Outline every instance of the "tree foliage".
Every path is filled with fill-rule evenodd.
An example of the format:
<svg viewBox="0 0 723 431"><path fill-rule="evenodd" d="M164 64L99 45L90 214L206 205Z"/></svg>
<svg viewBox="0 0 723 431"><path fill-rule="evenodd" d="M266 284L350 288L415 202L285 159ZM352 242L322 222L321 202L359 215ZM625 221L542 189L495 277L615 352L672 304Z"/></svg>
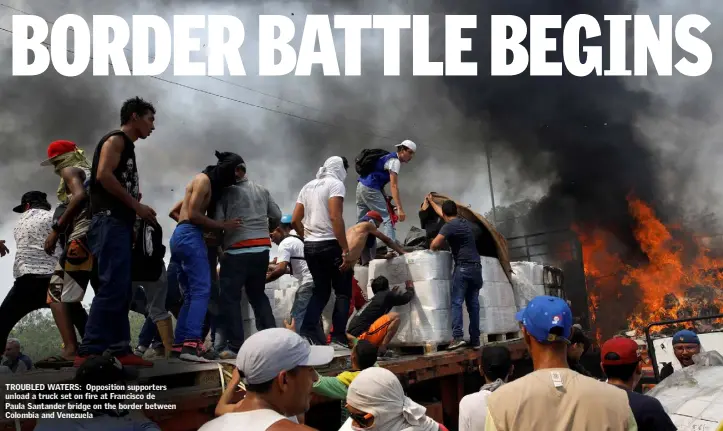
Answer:
<svg viewBox="0 0 723 431"><path fill-rule="evenodd" d="M62 341L51 312L46 309L35 311L25 316L12 330L10 336L12 338L17 338L20 342L22 347L23 353L30 357L33 361L37 361L53 355L59 354L63 346ZM129 319L131 327L131 346L137 345L138 335L145 320L144 316L135 312L129 312Z"/></svg>

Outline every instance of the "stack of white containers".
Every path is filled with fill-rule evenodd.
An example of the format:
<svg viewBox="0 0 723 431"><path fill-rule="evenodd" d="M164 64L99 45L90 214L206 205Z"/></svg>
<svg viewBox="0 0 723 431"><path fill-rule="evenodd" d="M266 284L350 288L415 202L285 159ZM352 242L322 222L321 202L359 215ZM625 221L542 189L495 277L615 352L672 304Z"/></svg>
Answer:
<svg viewBox="0 0 723 431"><path fill-rule="evenodd" d="M367 266L356 265L354 269L354 276L365 300L368 300L367 288L368 282L369 271L369 267Z"/></svg>
<svg viewBox="0 0 723 431"><path fill-rule="evenodd" d="M493 257L481 256L483 286L479 293L480 311L480 331L484 334L501 334L518 331L519 326L515 319L517 308L512 286L498 259ZM469 323L469 315L465 305L463 314L464 334L465 339L469 339L468 327Z"/></svg>
<svg viewBox="0 0 723 431"><path fill-rule="evenodd" d="M392 310L400 314L400 327L391 345L420 345L429 343L446 344L452 339L451 326L451 281L452 259L450 252L433 252L424 250L410 253L389 260L379 259L370 262L368 274L367 295L370 301L374 295L371 288L371 281L378 276L384 276L389 280L390 288L398 288L402 294L405 290L405 281L412 280L415 288L415 298L407 305L396 307Z"/></svg>
<svg viewBox="0 0 723 431"><path fill-rule="evenodd" d="M296 292L299 287L298 280L292 276L287 274L270 283L266 284L265 289L265 294L269 299L270 303L277 327L284 327L284 319L289 320ZM244 288L242 295L241 305L245 338L258 331L256 329L255 316L249 302ZM322 321L325 333L328 335L331 329L331 320L334 306L335 296L333 291L323 312Z"/></svg>
<svg viewBox="0 0 723 431"><path fill-rule="evenodd" d="M528 302L536 296L545 295L544 276L544 265L534 262L511 262L513 273L512 279L515 292L515 298L518 308L522 308L526 307Z"/></svg>

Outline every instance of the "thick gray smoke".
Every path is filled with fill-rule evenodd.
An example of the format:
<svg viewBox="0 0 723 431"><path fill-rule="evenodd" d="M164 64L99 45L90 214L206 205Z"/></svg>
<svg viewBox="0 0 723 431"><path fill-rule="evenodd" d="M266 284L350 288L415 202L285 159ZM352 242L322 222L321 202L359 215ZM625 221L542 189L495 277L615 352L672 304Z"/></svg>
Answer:
<svg viewBox="0 0 723 431"><path fill-rule="evenodd" d="M445 79L452 99L471 118L486 118L492 145L513 156L521 167L519 183L553 180L548 193L535 208L532 217L543 225L566 227L573 222L604 227L617 235L623 243L635 249L626 197L631 194L649 203L664 217L680 216L680 203L669 198L680 198L688 182L683 181L665 189L661 183L663 171L669 169L661 165L660 151L662 142L653 141L641 126L641 119L647 119L648 124L678 122L696 118L711 110L713 97L698 93L694 105L675 106L652 90L643 88L641 78L588 77L581 79L571 75L560 77L534 77L521 75L507 78L483 76L468 78L449 77ZM524 17L533 14L562 15L564 21L575 14L590 14L602 23L605 15L646 13L638 10L636 2L617 0L600 2L578 1L463 2L446 8L445 13L476 14L480 23L488 23L491 14L512 14ZM476 31L469 30L475 49L466 59L488 64L490 56L489 29L481 24ZM609 30L603 26L603 35L593 40L585 40L584 44L602 46L604 57L609 51ZM678 4L675 10L661 6L657 13L688 13L696 11ZM698 142L672 142L687 145L687 155L697 154ZM548 54L548 61L562 61L561 52ZM560 31L548 33L562 46L562 35ZM677 163L681 173L694 165ZM713 43L708 32L704 38Z"/></svg>
<svg viewBox="0 0 723 431"><path fill-rule="evenodd" d="M268 186L285 213L291 211L300 186L312 178L325 157L342 154L351 160L363 147L390 147L404 139L413 138L421 148L416 158L401 173L402 197L410 222L400 225L400 237L416 219L416 209L429 191L444 192L484 213L490 205L483 143L491 144L496 204L501 205L529 197L549 196L535 214L549 223L550 207L567 206L578 220L606 223L625 237L628 221L624 197L631 191L669 213L668 204L684 195L700 209L720 195L706 174L720 160L710 155L718 131L712 126L720 111L711 82L719 73L716 69L703 79L670 78L640 82L634 79L596 78L486 78L411 78L411 32L402 34L402 78L382 77L382 32L365 32L362 53L362 77L323 77L317 65L311 77L257 78L256 22L258 14L284 14L297 23L297 47L306 14L374 13L379 14L432 14L432 55L443 55L443 14L478 14L478 30L473 32L474 59L481 61L480 72L489 70L489 15L503 13L519 15L588 13L594 15L635 12L635 3L621 1L524 1L310 2L237 2L227 1L141 0L120 3L107 0L86 0L34 2L16 0L6 3L52 21L64 13L76 13L89 20L93 14L117 14L129 19L133 13L157 14L169 20L173 14L233 14L246 23L246 38L242 53L248 77L198 78L173 77L170 70L161 78L177 84L144 77L92 77L89 71L77 78L64 78L51 71L35 78L11 77L10 34L0 31L0 93L4 107L0 114L0 139L2 143L0 203L0 235L8 240L15 219L9 211L25 190L40 189L53 197L58 180L49 169L38 166L50 140L73 139L91 155L99 137L118 125L118 112L123 99L137 95L152 101L158 109L156 132L138 147L144 201L158 210L168 237L173 226L164 216L193 174L212 162L214 149L238 152L246 159L251 177ZM718 3L700 2L690 6L653 0L640 6L639 13L687 13L699 11L714 23L705 35L716 55ZM346 223L354 222L354 180L347 180ZM0 8L0 26L10 30L13 11ZM339 61L343 68L343 32L334 33ZM2 264L0 281L9 282L7 257Z"/></svg>

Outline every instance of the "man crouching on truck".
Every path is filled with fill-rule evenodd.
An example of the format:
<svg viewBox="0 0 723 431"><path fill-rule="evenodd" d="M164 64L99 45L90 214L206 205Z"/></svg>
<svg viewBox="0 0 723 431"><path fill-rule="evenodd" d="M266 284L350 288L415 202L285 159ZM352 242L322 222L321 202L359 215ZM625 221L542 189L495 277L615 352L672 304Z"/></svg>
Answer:
<svg viewBox="0 0 723 431"><path fill-rule="evenodd" d="M383 221L381 214L376 211L369 211L361 219L361 221L347 230L346 234L349 247L350 260L356 261L361 258L361 264L364 266L368 265L370 261L374 259L376 252L376 242L377 238L383 242L401 256L406 252L394 241L379 230L379 228ZM393 257L393 254L388 254L387 257Z"/></svg>
<svg viewBox="0 0 723 431"><path fill-rule="evenodd" d="M414 288L411 281L406 281L406 292L401 294L389 289L389 280L382 275L372 280L371 285L374 296L361 311L351 322L348 327L347 338L353 343L355 339L366 340L378 347L380 357L388 356L386 348L398 331L400 324L400 315L395 312L390 312L393 307L404 305L410 302L414 296Z"/></svg>
<svg viewBox="0 0 723 431"><path fill-rule="evenodd" d="M216 153L218 160L217 165L208 167L201 173L196 175L186 188L180 211L179 222L170 239L171 261L177 265L179 272L179 280L183 280L188 284L184 286L184 301L175 330L174 350L182 360L198 362L210 362L204 357L203 345L201 340L202 330L211 291L211 277L206 246L203 234L204 228L222 231L238 228L241 224L241 220L237 219L220 222L211 219L205 215L208 209L219 197L223 188L235 183L238 168L242 163L241 157L233 153Z"/></svg>

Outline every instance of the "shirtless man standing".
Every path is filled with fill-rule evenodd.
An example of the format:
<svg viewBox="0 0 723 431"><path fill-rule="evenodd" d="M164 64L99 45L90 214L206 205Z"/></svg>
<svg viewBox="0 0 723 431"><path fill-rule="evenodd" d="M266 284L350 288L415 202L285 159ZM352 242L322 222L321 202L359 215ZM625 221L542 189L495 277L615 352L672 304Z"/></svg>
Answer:
<svg viewBox="0 0 723 431"><path fill-rule="evenodd" d="M376 240L379 239L401 256L406 253L398 244L383 233L378 229L384 220L378 211L368 211L361 219L361 221L347 230L346 234L349 247L349 258L352 262L361 259L361 265L367 265L375 257L376 251Z"/></svg>
<svg viewBox="0 0 723 431"><path fill-rule="evenodd" d="M186 188L184 199L176 207L180 205L179 222L170 240L171 262L175 262L179 270L179 280L183 286L184 302L180 312L176 327L173 352L183 360L198 362L209 362L204 356L203 344L201 338L203 324L207 309L211 291L211 278L206 245L204 241L204 228L221 231L238 228L241 224L240 218L221 222L213 220L206 215L208 208L212 208L224 188L233 184L242 172L239 168L243 161L241 157L233 153L222 153L216 152L217 164L206 168L202 173L196 175Z"/></svg>

